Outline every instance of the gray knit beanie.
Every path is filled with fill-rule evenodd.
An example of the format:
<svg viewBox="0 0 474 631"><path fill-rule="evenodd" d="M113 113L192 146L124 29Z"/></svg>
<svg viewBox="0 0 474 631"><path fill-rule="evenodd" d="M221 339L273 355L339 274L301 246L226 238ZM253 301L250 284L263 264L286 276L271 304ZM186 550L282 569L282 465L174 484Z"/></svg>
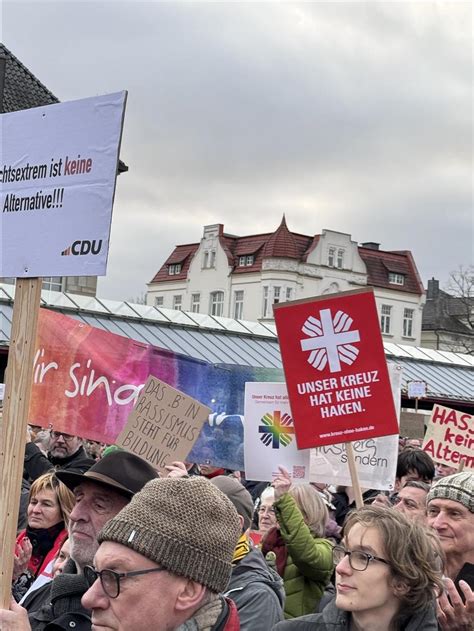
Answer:
<svg viewBox="0 0 474 631"><path fill-rule="evenodd" d="M111 541L127 546L175 574L186 577L206 586L212 591L218 593L224 591L230 578L234 550L241 533L239 518L233 505L227 497L206 479L195 476L190 478L169 478L152 480L132 498L131 502L106 524L99 534L98 542Z"/></svg>
<svg viewBox="0 0 474 631"><path fill-rule="evenodd" d="M474 473L470 472L462 472L447 476L442 478L432 486L430 491L427 496L427 504L434 499L449 499L460 503L466 507L471 513L474 512Z"/></svg>

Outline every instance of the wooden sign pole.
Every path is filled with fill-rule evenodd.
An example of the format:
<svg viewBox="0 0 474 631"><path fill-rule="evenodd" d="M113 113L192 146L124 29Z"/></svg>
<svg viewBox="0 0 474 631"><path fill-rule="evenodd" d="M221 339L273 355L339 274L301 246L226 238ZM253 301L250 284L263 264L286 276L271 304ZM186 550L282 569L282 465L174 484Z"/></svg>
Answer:
<svg viewBox="0 0 474 631"><path fill-rule="evenodd" d="M36 336L41 295L42 279L38 278L17 279L14 303L8 362L6 372L3 418L1 431L0 456L0 592L1 599L0 607L8 609L10 605L14 550L15 546L19 505L29 407L33 374Z"/></svg>
<svg viewBox="0 0 474 631"><path fill-rule="evenodd" d="M354 456L353 447L351 442L345 443L346 451L348 462L352 483L356 508L362 508L363 504L362 494L358 474L357 468Z"/></svg>

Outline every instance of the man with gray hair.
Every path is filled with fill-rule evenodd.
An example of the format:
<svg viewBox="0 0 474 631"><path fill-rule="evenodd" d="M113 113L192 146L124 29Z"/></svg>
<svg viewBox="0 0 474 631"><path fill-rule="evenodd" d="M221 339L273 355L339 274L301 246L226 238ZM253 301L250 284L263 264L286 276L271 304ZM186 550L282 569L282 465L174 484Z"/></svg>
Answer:
<svg viewBox="0 0 474 631"><path fill-rule="evenodd" d="M92 624L94 629L121 631L239 631L239 622L235 603L218 595L226 589L231 574L233 553L241 532L238 514L229 499L206 479L200 477L159 479L149 482L118 515L108 522L99 535L100 545L94 559L94 566L86 566L83 573L90 587L82 599L83 607L92 610Z"/></svg>

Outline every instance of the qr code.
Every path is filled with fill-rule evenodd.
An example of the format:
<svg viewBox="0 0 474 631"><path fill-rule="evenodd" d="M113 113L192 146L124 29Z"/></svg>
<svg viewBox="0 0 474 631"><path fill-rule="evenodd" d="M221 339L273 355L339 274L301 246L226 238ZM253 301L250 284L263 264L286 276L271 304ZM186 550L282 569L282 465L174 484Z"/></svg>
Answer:
<svg viewBox="0 0 474 631"><path fill-rule="evenodd" d="M292 477L295 479L304 479L306 474L306 467L302 465L294 465L293 468L293 473Z"/></svg>

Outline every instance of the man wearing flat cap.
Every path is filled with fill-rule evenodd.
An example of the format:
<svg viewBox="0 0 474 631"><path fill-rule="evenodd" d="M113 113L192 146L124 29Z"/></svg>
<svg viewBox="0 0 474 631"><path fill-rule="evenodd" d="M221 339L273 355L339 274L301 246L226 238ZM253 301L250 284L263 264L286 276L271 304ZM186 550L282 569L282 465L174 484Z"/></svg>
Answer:
<svg viewBox="0 0 474 631"><path fill-rule="evenodd" d="M76 502L70 516L69 535L71 556L62 573L41 589L27 595L22 607L12 602L10 611L0 609L0 629L13 629L17 631L72 631L91 631L90 612L83 608L80 601L88 586L83 574L84 566L92 563L99 544L97 538L101 528L125 506L129 503L130 499L150 480L157 478L157 473L147 462L135 455L124 451L116 451L104 457L83 474L69 471L57 471L56 476L74 492Z"/></svg>
<svg viewBox="0 0 474 631"><path fill-rule="evenodd" d="M99 535L100 546L95 556L93 566L85 566L83 574L91 587L82 598L83 607L92 610L92 628L110 631L239 631L238 614L234 603L218 595L226 589L231 574L233 553L240 534L240 521L233 504L209 481L201 477L155 479L146 485L119 514L107 523Z"/></svg>

